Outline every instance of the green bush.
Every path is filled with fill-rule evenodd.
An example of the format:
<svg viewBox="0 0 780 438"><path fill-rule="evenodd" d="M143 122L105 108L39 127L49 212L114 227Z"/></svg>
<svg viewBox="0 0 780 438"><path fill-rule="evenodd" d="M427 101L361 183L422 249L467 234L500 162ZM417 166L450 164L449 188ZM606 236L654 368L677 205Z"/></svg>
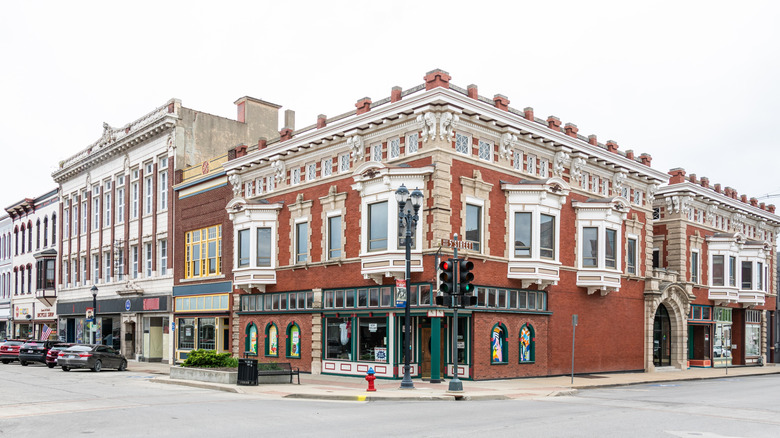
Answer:
<svg viewBox="0 0 780 438"><path fill-rule="evenodd" d="M259 363L258 366L258 370L266 371L275 370L280 370L282 369L278 364L274 362L269 362L271 363Z"/></svg>
<svg viewBox="0 0 780 438"><path fill-rule="evenodd" d="M199 349L191 351L182 366L187 367L212 368L236 368L238 365L238 360L229 353L218 353L213 350L207 350Z"/></svg>

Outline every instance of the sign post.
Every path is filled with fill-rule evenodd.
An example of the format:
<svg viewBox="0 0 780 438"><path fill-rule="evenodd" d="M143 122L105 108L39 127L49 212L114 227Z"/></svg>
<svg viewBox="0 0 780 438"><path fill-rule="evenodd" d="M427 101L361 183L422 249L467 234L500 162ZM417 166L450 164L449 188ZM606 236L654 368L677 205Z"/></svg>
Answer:
<svg viewBox="0 0 780 438"><path fill-rule="evenodd" d="M576 327L578 324L578 315L573 313L572 318L573 333L572 338L572 351L571 374L571 383L573 386L574 380L574 361L575 343Z"/></svg>

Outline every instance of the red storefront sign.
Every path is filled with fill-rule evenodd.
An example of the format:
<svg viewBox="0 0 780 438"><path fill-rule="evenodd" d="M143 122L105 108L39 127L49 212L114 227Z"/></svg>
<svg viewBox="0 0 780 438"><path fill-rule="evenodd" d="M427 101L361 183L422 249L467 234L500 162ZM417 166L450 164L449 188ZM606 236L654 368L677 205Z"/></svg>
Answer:
<svg viewBox="0 0 780 438"><path fill-rule="evenodd" d="M143 310L147 311L148 310L158 310L160 309L160 305L159 298L147 298L143 300Z"/></svg>

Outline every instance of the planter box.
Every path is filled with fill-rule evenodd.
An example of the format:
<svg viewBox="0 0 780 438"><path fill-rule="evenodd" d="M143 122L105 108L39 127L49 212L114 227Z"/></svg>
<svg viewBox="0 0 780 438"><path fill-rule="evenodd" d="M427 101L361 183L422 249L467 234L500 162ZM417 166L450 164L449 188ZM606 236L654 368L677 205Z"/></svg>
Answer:
<svg viewBox="0 0 780 438"><path fill-rule="evenodd" d="M170 369L170 379L199 381L213 383L230 384L235 385L237 382L237 371L229 371L213 370L206 368L194 368L188 367L172 366Z"/></svg>

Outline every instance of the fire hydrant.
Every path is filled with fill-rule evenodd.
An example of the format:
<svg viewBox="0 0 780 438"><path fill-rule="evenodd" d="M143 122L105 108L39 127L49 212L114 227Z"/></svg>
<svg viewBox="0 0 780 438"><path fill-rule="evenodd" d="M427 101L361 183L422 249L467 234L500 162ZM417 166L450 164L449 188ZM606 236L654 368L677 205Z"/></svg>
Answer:
<svg viewBox="0 0 780 438"><path fill-rule="evenodd" d="M367 391L371 392L375 392L376 390L375 386L374 385L374 381L376 378L374 374L375 374L375 372L372 367L370 367L365 378L368 383L368 386Z"/></svg>

